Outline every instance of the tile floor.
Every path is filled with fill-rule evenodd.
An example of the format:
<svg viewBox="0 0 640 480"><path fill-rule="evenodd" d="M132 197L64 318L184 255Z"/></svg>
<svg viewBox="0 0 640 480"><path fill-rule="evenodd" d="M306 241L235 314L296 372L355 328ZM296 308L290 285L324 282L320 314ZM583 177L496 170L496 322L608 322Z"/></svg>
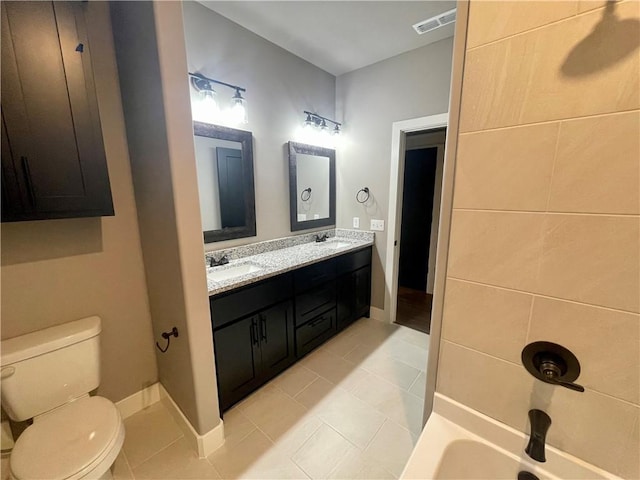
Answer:
<svg viewBox="0 0 640 480"><path fill-rule="evenodd" d="M361 319L350 327L234 407L224 415L225 444L206 459L199 459L189 448L179 428L161 402L125 419L126 437L123 449L115 464L114 475L116 479L223 479L241 478L264 479L393 479L400 475L421 430L428 338L426 334L398 325L391 325L369 319Z"/></svg>

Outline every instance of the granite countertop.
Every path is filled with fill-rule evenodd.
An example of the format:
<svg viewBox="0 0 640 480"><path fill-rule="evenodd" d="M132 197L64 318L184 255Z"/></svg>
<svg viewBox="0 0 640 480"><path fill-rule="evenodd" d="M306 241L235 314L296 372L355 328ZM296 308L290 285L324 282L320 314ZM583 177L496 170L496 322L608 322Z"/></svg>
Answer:
<svg viewBox="0 0 640 480"><path fill-rule="evenodd" d="M212 256L217 259L225 255L230 259L228 264L215 267L206 267L208 290L209 296L214 295L262 280L292 270L369 246L373 245L375 235L371 232L341 229L332 229L321 232L258 243L214 252L206 252L206 265ZM226 271L243 273L228 278L215 281L208 275L214 272L224 276ZM324 242L314 242L315 234L326 234L330 237Z"/></svg>

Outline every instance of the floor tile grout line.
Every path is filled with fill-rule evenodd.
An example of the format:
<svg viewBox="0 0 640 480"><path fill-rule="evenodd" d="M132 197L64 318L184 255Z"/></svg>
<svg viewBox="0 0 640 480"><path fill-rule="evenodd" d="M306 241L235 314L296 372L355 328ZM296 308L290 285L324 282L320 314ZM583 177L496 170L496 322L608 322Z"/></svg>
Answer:
<svg viewBox="0 0 640 480"><path fill-rule="evenodd" d="M129 465L133 475L133 470L138 468L150 460L157 455L158 455L184 438L184 435L181 435L181 436L173 441L150 456L133 468L129 462Z"/></svg>

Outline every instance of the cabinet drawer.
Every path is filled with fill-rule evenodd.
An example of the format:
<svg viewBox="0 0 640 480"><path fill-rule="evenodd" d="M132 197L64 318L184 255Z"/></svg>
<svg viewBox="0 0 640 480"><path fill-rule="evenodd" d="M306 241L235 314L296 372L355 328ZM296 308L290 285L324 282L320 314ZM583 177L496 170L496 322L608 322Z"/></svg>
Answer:
<svg viewBox="0 0 640 480"><path fill-rule="evenodd" d="M295 296L295 301L296 309L295 320L296 326L301 325L314 317L319 313L335 307L336 303L336 285L333 281L299 294Z"/></svg>
<svg viewBox="0 0 640 480"><path fill-rule="evenodd" d="M372 247L368 247L367 248L348 254L336 257L336 274L339 275L353 271L371 264Z"/></svg>
<svg viewBox="0 0 640 480"><path fill-rule="evenodd" d="M332 259L310 265L297 270L294 273L294 283L296 293L304 291L316 286L335 279L336 274L335 267L335 259Z"/></svg>
<svg viewBox="0 0 640 480"><path fill-rule="evenodd" d="M332 309L320 315L319 315L296 329L296 353L297 357L301 357L332 336L335 332L335 309Z"/></svg>
<svg viewBox="0 0 640 480"><path fill-rule="evenodd" d="M211 315L212 323L214 329L218 328L232 321L292 297L292 278L290 274L284 274L253 285L216 296L210 298Z"/></svg>

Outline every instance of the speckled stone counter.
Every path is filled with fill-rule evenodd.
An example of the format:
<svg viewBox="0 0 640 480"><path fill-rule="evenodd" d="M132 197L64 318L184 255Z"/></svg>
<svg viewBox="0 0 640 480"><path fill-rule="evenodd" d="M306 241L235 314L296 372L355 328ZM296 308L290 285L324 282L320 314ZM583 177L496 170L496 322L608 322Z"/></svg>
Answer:
<svg viewBox="0 0 640 480"><path fill-rule="evenodd" d="M374 241L374 233L366 231L341 229L330 229L310 234L299 235L221 250L206 252L205 259L209 296L214 295L262 280L276 275L353 251L372 245ZM215 281L209 277L211 273L231 271L238 271L238 267L254 271L230 278ZM225 254L230 262L224 266L208 267L211 258L219 259ZM315 242L315 236L325 234L329 237L325 242Z"/></svg>

